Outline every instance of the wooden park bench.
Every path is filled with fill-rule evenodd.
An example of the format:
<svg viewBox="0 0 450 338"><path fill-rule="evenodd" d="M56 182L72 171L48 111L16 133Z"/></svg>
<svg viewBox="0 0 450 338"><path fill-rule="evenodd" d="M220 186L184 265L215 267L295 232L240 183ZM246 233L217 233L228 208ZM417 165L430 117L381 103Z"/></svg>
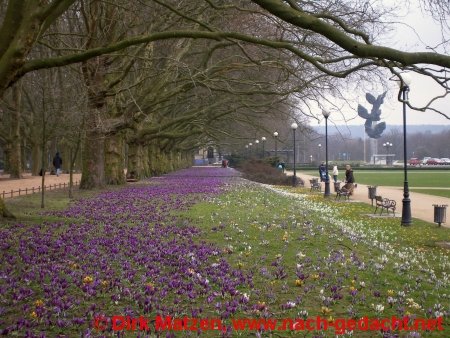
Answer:
<svg viewBox="0 0 450 338"><path fill-rule="evenodd" d="M386 198L384 198L380 196L375 196L376 207L374 213L375 215L379 207L381 209L380 214L380 216L383 212L385 209L388 215L390 210L392 211L394 216L395 216L396 204L396 202L397 201Z"/></svg>
<svg viewBox="0 0 450 338"><path fill-rule="evenodd" d="M317 179L312 179L308 180L310 181L310 187L311 187L310 191L319 191L320 193L321 189L321 183L317 181L319 180Z"/></svg>

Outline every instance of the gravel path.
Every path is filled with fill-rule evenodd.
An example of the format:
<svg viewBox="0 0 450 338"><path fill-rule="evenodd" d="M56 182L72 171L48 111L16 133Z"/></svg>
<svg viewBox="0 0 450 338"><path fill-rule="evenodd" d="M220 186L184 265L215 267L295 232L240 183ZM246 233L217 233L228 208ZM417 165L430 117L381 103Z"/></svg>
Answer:
<svg viewBox="0 0 450 338"><path fill-rule="evenodd" d="M41 186L42 178L41 176L31 176L31 174L24 174L22 179L10 179L8 175L0 175L0 196L3 196L3 192L5 191L5 198L10 198L10 194L11 190L15 191L22 190L30 190L34 187L36 189ZM59 177L55 175L48 175L48 173L45 177L45 184L48 188L49 185L57 185L66 183L66 186L69 182L69 174L61 174ZM77 181L79 182L81 178L81 174L73 174L73 182ZM14 197L18 195L17 193L14 193Z"/></svg>

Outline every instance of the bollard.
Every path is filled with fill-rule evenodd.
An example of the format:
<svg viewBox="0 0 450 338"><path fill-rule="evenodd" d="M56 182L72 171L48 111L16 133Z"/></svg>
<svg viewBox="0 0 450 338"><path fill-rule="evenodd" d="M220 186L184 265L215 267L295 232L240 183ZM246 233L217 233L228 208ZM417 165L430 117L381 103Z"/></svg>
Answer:
<svg viewBox="0 0 450 338"><path fill-rule="evenodd" d="M376 192L377 188L377 186L368 186L368 198L371 199L372 205L373 207L373 201L375 198L377 194Z"/></svg>
<svg viewBox="0 0 450 338"><path fill-rule="evenodd" d="M433 204L434 208L434 222L439 224L437 225L441 227L441 223L445 223L446 221L446 209L447 205L439 205Z"/></svg>

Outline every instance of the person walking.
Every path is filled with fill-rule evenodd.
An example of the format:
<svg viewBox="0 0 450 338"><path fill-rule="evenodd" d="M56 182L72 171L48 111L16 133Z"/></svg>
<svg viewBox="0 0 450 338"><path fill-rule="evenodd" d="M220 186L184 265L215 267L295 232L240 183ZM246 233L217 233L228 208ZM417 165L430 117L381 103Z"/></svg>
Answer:
<svg viewBox="0 0 450 338"><path fill-rule="evenodd" d="M346 166L345 179L345 183L346 183L342 188L342 190L350 192L349 193L349 195L352 195L355 187L355 181L352 168L351 167L348 163Z"/></svg>
<svg viewBox="0 0 450 338"><path fill-rule="evenodd" d="M333 174L334 183L337 183L338 177L339 172L338 169L337 165L334 165L333 167L332 176Z"/></svg>
<svg viewBox="0 0 450 338"><path fill-rule="evenodd" d="M321 182L325 182L326 180L326 175L327 175L326 171L326 167L324 162L322 162L319 167L319 174L320 180Z"/></svg>
<svg viewBox="0 0 450 338"><path fill-rule="evenodd" d="M277 166L278 171L279 169L283 174L285 171L285 163L283 162L279 162Z"/></svg>
<svg viewBox="0 0 450 338"><path fill-rule="evenodd" d="M59 176L61 172L62 161L62 157L61 159L60 155L58 151L53 159L53 165L56 171L56 176Z"/></svg>

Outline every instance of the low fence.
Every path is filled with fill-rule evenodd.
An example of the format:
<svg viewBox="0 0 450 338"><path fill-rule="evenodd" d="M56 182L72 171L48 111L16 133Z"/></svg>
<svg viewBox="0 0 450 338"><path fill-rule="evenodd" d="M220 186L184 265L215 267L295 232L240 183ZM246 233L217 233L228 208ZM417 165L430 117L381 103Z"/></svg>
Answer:
<svg viewBox="0 0 450 338"><path fill-rule="evenodd" d="M32 194L41 192L41 186L36 187L28 188L8 191L3 191L1 195L3 199L16 197L24 195ZM46 191L69 188L69 183L57 183L49 185L44 185L43 190ZM74 181L73 184L74 187L79 185L79 181Z"/></svg>

